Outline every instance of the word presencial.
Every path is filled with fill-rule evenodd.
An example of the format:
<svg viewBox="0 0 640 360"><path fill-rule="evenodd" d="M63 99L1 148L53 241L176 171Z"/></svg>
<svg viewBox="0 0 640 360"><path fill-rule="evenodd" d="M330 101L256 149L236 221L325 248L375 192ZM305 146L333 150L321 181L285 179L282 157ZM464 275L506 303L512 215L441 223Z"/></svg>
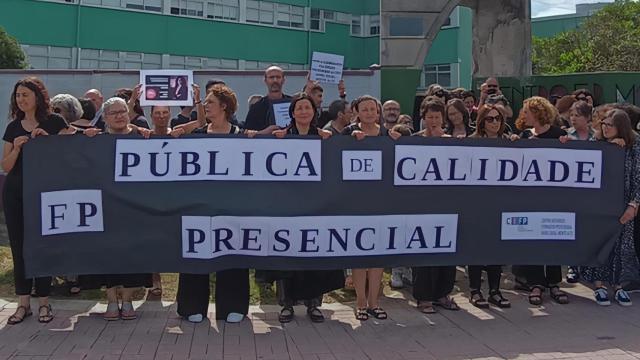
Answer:
<svg viewBox="0 0 640 360"><path fill-rule="evenodd" d="M398 215L282 217L182 216L182 258L211 259L226 255L310 257L332 257L374 255L446 253L456 253L458 214L438 214L434 215Z"/></svg>

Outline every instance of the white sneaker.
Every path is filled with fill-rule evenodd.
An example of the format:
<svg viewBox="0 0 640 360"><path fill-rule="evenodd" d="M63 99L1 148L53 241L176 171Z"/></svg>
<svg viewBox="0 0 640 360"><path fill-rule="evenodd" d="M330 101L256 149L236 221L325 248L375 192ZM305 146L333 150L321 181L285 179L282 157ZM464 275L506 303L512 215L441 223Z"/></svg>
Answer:
<svg viewBox="0 0 640 360"><path fill-rule="evenodd" d="M606 288L600 287L595 290L594 293L595 300L598 305L604 306L608 306L611 304L608 295Z"/></svg>
<svg viewBox="0 0 640 360"><path fill-rule="evenodd" d="M402 269L400 268L392 268L392 274L391 278L390 283L391 288L395 289L399 289L403 288L404 285L402 279Z"/></svg>
<svg viewBox="0 0 640 360"><path fill-rule="evenodd" d="M198 323L202 322L204 318L202 314L195 314L188 316L187 320L193 323Z"/></svg>

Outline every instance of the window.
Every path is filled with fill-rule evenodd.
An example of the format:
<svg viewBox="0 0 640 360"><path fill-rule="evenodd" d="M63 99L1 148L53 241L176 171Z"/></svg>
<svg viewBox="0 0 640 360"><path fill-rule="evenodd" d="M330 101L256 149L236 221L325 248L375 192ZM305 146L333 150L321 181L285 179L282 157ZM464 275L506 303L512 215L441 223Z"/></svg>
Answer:
<svg viewBox="0 0 640 360"><path fill-rule="evenodd" d="M126 8L142 10L153 11L158 12L162 12L162 0L126 0Z"/></svg>
<svg viewBox="0 0 640 360"><path fill-rule="evenodd" d="M239 18L239 4L238 0L210 0L207 4L207 18L213 19L217 19L232 20L237 21Z"/></svg>
<svg viewBox="0 0 640 360"><path fill-rule="evenodd" d="M162 68L162 55L158 54L147 54L136 52L123 52L106 50L88 49L81 49L79 55L80 59L79 64L79 68L90 69L158 69Z"/></svg>
<svg viewBox="0 0 640 360"><path fill-rule="evenodd" d="M297 6L285 4L277 4L277 20L276 24L279 26L297 28L304 28L304 8Z"/></svg>
<svg viewBox="0 0 640 360"><path fill-rule="evenodd" d="M23 45L22 47L28 58L28 62L31 69L69 69L73 68L72 63L73 54L72 52L72 48L49 46L45 46Z"/></svg>
<svg viewBox="0 0 640 360"><path fill-rule="evenodd" d="M171 3L170 13L174 15L178 15L195 16L202 17L204 12L204 5L202 1L194 0L172 0Z"/></svg>
<svg viewBox="0 0 640 360"><path fill-rule="evenodd" d="M390 17L389 36L396 36L400 37L405 36L425 36L424 21L422 17L396 16L394 17Z"/></svg>
<svg viewBox="0 0 640 360"><path fill-rule="evenodd" d="M336 17L336 13L334 11L324 10L323 12L323 16L325 20L335 21Z"/></svg>
<svg viewBox="0 0 640 360"><path fill-rule="evenodd" d="M250 23L269 24L273 25L274 21L274 4L270 2L257 1L253 0L247 0L247 6L246 21Z"/></svg>
<svg viewBox="0 0 640 360"><path fill-rule="evenodd" d="M441 64L437 65L426 65L424 68L424 82L423 86L427 87L432 84L439 84L444 87L452 87L452 77L451 64Z"/></svg>
<svg viewBox="0 0 640 360"><path fill-rule="evenodd" d="M361 36L362 32L361 33L362 28L361 24L362 20L360 16L352 15L351 26L351 35L354 36Z"/></svg>
<svg viewBox="0 0 640 360"><path fill-rule="evenodd" d="M321 11L320 9L312 8L310 11L310 22L309 29L312 30L323 31L323 27L322 25L323 23L321 19Z"/></svg>
<svg viewBox="0 0 640 360"><path fill-rule="evenodd" d="M370 17L369 28L369 35L379 35L380 33L380 19L379 15L375 15Z"/></svg>

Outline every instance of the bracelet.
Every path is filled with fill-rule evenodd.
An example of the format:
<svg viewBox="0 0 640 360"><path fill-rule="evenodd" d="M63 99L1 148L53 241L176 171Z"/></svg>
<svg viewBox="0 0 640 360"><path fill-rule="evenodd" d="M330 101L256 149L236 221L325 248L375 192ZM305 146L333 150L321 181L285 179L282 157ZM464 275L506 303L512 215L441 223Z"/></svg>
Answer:
<svg viewBox="0 0 640 360"><path fill-rule="evenodd" d="M196 105L203 103L201 102L203 101L199 100L193 103Z"/></svg>
<svg viewBox="0 0 640 360"><path fill-rule="evenodd" d="M638 208L638 204L634 202L629 202L627 205L632 207L636 209Z"/></svg>

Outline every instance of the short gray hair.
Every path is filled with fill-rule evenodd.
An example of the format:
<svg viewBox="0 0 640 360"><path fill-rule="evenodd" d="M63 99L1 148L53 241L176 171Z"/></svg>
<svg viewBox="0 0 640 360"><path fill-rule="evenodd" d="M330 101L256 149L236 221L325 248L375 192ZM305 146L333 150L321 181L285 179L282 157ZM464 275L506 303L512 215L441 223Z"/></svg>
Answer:
<svg viewBox="0 0 640 360"><path fill-rule="evenodd" d="M65 120L69 123L75 122L81 118L83 114L82 106L81 105L77 98L69 94L59 94L50 99L50 105L52 109L58 108L65 115Z"/></svg>
<svg viewBox="0 0 640 360"><path fill-rule="evenodd" d="M116 104L121 104L127 107L127 104L125 100L119 97L111 97L103 103L103 111L105 114L107 113L109 108L112 106Z"/></svg>

